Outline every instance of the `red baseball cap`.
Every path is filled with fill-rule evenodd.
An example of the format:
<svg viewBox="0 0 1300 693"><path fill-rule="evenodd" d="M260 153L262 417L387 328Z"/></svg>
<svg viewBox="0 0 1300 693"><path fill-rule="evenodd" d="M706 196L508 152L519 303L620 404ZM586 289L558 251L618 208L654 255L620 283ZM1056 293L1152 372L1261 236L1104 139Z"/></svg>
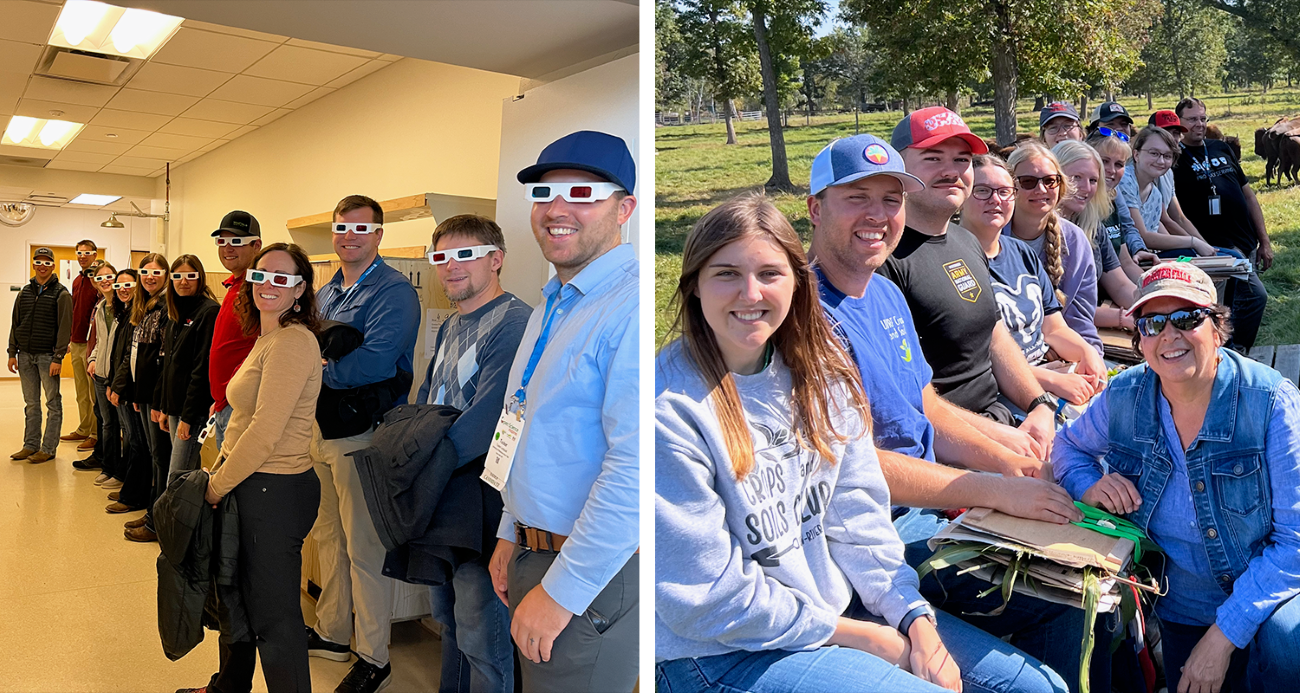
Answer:
<svg viewBox="0 0 1300 693"><path fill-rule="evenodd" d="M1158 110L1151 115L1148 122L1149 125L1166 129L1175 129L1185 133L1189 130L1182 125L1180 119L1174 110Z"/></svg>
<svg viewBox="0 0 1300 693"><path fill-rule="evenodd" d="M959 115L941 106L935 106L914 111L899 122L894 129L891 138L891 144L895 150L900 151L908 147L927 148L953 137L960 137L969 145L974 154L988 154L988 146L982 139L973 134Z"/></svg>

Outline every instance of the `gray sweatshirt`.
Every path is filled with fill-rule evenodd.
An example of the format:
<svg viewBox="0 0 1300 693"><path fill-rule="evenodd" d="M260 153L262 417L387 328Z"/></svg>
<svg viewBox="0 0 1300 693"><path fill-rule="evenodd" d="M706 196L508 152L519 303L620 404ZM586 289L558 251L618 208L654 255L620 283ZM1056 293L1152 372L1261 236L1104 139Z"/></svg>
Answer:
<svg viewBox="0 0 1300 693"><path fill-rule="evenodd" d="M656 359L655 514L656 550L656 661L714 655L740 650L810 650L826 644L856 590L867 609L896 627L909 610L923 604L915 571L904 561L904 548L891 522L889 493L869 434L833 447L838 462L833 465L797 444L792 429L791 374L778 355L762 373L735 378L754 444L756 465L741 483L736 480L705 383L677 342L663 349ZM863 425L858 415L846 412L836 430L852 433Z"/></svg>

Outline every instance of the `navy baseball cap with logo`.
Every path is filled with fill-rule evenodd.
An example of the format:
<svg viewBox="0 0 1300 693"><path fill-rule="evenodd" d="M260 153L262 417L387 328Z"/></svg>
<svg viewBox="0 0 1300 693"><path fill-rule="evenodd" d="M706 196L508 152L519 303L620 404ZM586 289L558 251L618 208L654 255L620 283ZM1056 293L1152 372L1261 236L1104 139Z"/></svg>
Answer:
<svg viewBox="0 0 1300 693"><path fill-rule="evenodd" d="M55 260L54 255L51 249L47 247L39 247L34 250L33 259L41 257L45 257L51 260Z"/></svg>
<svg viewBox="0 0 1300 693"><path fill-rule="evenodd" d="M560 138L543 149L535 164L520 170L516 177L520 183L536 183L546 173L553 170L567 169L584 171L592 173L620 186L629 194L634 192L636 177L636 165L626 144L621 138L603 132L591 131L579 131Z"/></svg>
<svg viewBox="0 0 1300 693"><path fill-rule="evenodd" d="M1075 108L1070 104L1062 102L1054 102L1044 107L1040 112L1040 128L1044 127L1051 119L1059 117L1065 117L1077 123L1081 120Z"/></svg>
<svg viewBox="0 0 1300 693"><path fill-rule="evenodd" d="M887 175L895 178L901 182L905 192L920 192L925 186L919 178L906 172L902 158L896 150L882 139L869 134L860 135L834 140L815 157L810 176L810 194L816 195L828 187L845 184L861 179L879 175Z"/></svg>
<svg viewBox="0 0 1300 693"><path fill-rule="evenodd" d="M1097 106L1093 111L1091 115L1091 121L1093 124L1102 123L1108 123L1117 119L1122 119L1126 121L1130 124L1134 123L1124 106L1116 102L1108 101Z"/></svg>
<svg viewBox="0 0 1300 693"><path fill-rule="evenodd" d="M218 236L223 232L229 232L239 236L255 236L260 237L260 225L254 216L242 210L236 210L229 213L222 218L219 228L211 233L212 238Z"/></svg>

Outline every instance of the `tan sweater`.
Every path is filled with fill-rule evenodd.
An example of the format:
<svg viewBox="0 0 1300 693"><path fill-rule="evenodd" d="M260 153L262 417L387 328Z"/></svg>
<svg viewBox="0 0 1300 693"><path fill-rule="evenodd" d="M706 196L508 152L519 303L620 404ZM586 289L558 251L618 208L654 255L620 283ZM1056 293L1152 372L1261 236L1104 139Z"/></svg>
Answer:
<svg viewBox="0 0 1300 693"><path fill-rule="evenodd" d="M226 460L212 477L212 488L223 497L252 473L295 474L313 469L309 451L322 375L321 355L316 337L302 325L295 324L272 331L258 338L254 346L228 384L227 398L232 410L221 451Z"/></svg>

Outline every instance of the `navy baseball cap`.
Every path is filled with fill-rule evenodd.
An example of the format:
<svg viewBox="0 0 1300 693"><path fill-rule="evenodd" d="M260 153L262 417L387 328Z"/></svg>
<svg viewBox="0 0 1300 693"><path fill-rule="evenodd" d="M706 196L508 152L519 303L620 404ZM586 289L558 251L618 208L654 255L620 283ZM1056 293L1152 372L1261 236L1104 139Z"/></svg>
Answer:
<svg viewBox="0 0 1300 693"><path fill-rule="evenodd" d="M516 175L519 183L536 183L546 173L553 170L568 169L590 172L620 186L629 193L633 193L636 180L636 165L626 144L621 138L606 133L594 131L579 131L563 137L544 148L534 165L525 168Z"/></svg>
<svg viewBox="0 0 1300 693"><path fill-rule="evenodd" d="M47 247L39 247L34 250L33 259L40 257L46 257L54 261L54 255L51 249Z"/></svg>
<svg viewBox="0 0 1300 693"><path fill-rule="evenodd" d="M235 210L224 216L217 230L213 231L211 237L219 236L223 232L229 232L241 237L253 236L260 237L260 225L254 216L247 212L239 210Z"/></svg>
<svg viewBox="0 0 1300 693"><path fill-rule="evenodd" d="M861 179L879 175L892 176L901 182L905 192L919 192L925 187L922 181L914 175L907 173L901 157L895 149L883 140L870 134L861 134L856 136L833 140L814 158L810 178L810 194L816 195L828 187L845 184Z"/></svg>
<svg viewBox="0 0 1300 693"><path fill-rule="evenodd" d="M1073 105L1062 102L1053 102L1040 110L1040 128L1044 127L1051 119L1058 117L1065 117L1077 123L1081 121L1080 117Z"/></svg>
<svg viewBox="0 0 1300 693"><path fill-rule="evenodd" d="M1091 119L1092 123L1107 123L1116 119L1122 119L1128 121L1129 125L1134 123L1124 106L1116 102L1108 101L1097 106L1091 114Z"/></svg>

